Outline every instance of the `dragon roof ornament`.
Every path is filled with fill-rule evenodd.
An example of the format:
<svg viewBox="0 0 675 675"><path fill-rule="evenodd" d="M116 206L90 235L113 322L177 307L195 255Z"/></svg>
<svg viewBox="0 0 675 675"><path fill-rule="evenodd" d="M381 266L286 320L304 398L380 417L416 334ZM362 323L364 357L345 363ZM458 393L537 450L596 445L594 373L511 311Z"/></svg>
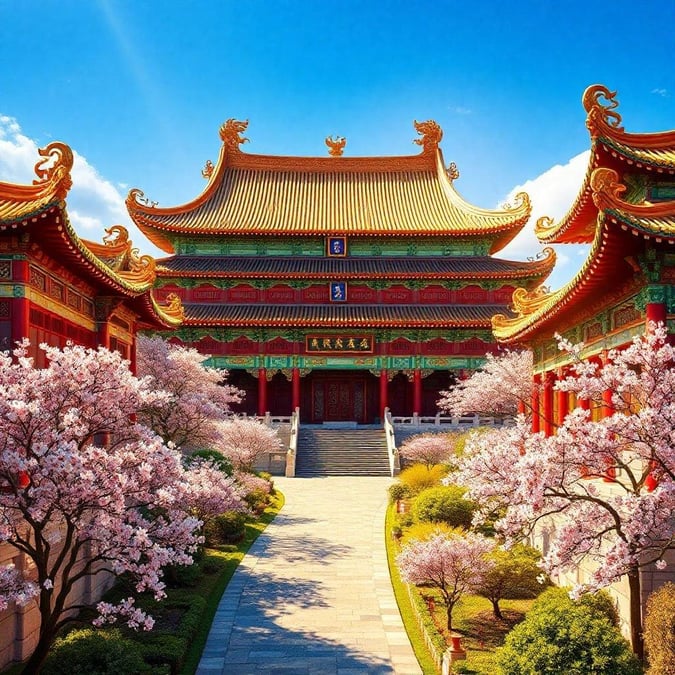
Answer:
<svg viewBox="0 0 675 675"><path fill-rule="evenodd" d="M32 181L34 186L50 185L53 189L53 196L62 201L72 186L72 180L70 175L73 165L73 153L69 146L60 142L52 142L44 148L37 149L41 158L33 168L38 178Z"/></svg>
<svg viewBox="0 0 675 675"><path fill-rule="evenodd" d="M587 113L586 125L590 133L592 139L595 139L603 134L608 128L615 132L623 132L623 128L621 124L622 119L620 114L614 111L618 106L618 102L616 98L617 91L611 91L603 85L592 85L585 90L582 99L582 103ZM607 103L603 104L602 101L603 98Z"/></svg>
<svg viewBox="0 0 675 675"><path fill-rule="evenodd" d="M247 129L249 122L248 120L241 121L230 118L220 127L219 134L223 143L229 151L237 152L241 151L239 146L250 141L241 135Z"/></svg>
<svg viewBox="0 0 675 675"><path fill-rule="evenodd" d="M413 140L414 143L423 147L422 154L427 154L436 151L444 133L438 123L433 120L429 120L421 122L414 121L414 128L421 137Z"/></svg>
<svg viewBox="0 0 675 675"><path fill-rule="evenodd" d="M202 176L206 179L210 179L214 171L214 163L210 160L206 160L205 165L201 172Z"/></svg>

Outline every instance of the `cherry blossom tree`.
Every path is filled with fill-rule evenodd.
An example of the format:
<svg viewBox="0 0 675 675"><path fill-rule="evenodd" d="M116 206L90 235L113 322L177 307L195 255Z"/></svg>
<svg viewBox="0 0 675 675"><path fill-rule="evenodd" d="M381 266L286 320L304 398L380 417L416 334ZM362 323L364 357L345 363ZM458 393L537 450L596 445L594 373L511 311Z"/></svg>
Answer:
<svg viewBox="0 0 675 675"><path fill-rule="evenodd" d="M452 610L463 594L472 590L480 583L483 571L487 565L486 556L494 547L494 542L481 535L469 532L465 534L451 533L439 533L425 540L414 540L404 546L397 558L397 563L404 581L418 585L427 585L437 588L440 592L447 611L447 629L452 631Z"/></svg>
<svg viewBox="0 0 675 675"><path fill-rule="evenodd" d="M451 389L443 392L437 404L440 409L450 414L458 415L470 413L476 413L488 415L515 415L519 409L530 410L533 387L532 372L532 353L528 351L506 351L497 355L487 354L485 363L481 370L475 372L468 380L460 382Z"/></svg>
<svg viewBox="0 0 675 675"><path fill-rule="evenodd" d="M199 542L199 520L185 512L190 488L177 450L167 447L157 435L133 419L139 409L161 403L168 395L150 390L149 382L136 379L118 353L70 346L61 350L43 345L49 363L45 369L34 369L27 340L12 353L0 353L0 544L13 547L19 560L23 558L28 564L0 568L0 610L10 602L36 602L40 617L39 637L35 651L26 666L26 672L37 672L57 632L79 609L71 593L78 582L97 575L126 573L139 591L151 591L159 600L163 595L162 568L168 564L188 565ZM99 604L100 622L122 617L133 627L152 628L152 619L134 606L132 597L117 605Z"/></svg>
<svg viewBox="0 0 675 675"><path fill-rule="evenodd" d="M190 513L200 519L204 524L214 517L227 511L248 512L248 508L245 501L247 490L246 486L241 484L235 477L230 477L212 460L195 457L189 461L186 472L187 488L187 501L185 505Z"/></svg>
<svg viewBox="0 0 675 675"><path fill-rule="evenodd" d="M281 448L281 442L276 430L254 419L248 418L233 418L217 425L218 436L215 448L228 458L239 471L252 471L256 461L267 453L279 452Z"/></svg>
<svg viewBox="0 0 675 675"><path fill-rule="evenodd" d="M479 503L484 514L500 506L506 514L495 526L512 541L517 541L537 527L546 526L551 530L551 545L542 563L551 575L573 571L585 560L595 564L590 580L575 589L576 594L601 588L627 576L630 592L631 643L636 654L642 657L640 568L650 565L665 567L664 554L674 548L673 523L675 503L675 349L669 343L664 327L652 325L650 330L625 349L610 351L605 366L580 359L582 347L560 340L560 347L574 358L573 374L555 386L591 403L591 407L611 406L610 415L594 421L590 411L579 407L570 412L553 437L530 433L522 417L516 427L477 436L469 441L456 480L469 488L469 495Z"/></svg>
<svg viewBox="0 0 675 675"><path fill-rule="evenodd" d="M443 463L448 461L453 454L454 448L454 440L452 435L448 434L424 433L406 439L399 449L399 454L406 462L415 463L423 463L430 467L434 465Z"/></svg>
<svg viewBox="0 0 675 675"><path fill-rule="evenodd" d="M191 348L171 344L160 338L138 337L137 362L138 376L147 378L150 388L170 393L170 397L159 400L144 407L139 413L139 420L151 428L167 442L171 442L179 447L196 449L213 447L218 439L217 423L231 415L230 404L240 401L243 393L237 389L224 383L228 372L204 366L204 362L208 357Z"/></svg>

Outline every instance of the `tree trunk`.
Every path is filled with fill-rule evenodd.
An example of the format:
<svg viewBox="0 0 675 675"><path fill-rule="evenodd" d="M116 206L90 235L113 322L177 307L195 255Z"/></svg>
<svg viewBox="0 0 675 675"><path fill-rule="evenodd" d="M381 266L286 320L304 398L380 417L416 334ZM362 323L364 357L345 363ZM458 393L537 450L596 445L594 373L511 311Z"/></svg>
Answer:
<svg viewBox="0 0 675 675"><path fill-rule="evenodd" d="M495 618L499 619L503 619L503 616L500 609L499 604L499 599L494 599L492 600L491 600L493 608L493 613Z"/></svg>
<svg viewBox="0 0 675 675"><path fill-rule="evenodd" d="M447 629L452 632L452 615L453 605L448 603L446 606L447 608L446 612L447 614Z"/></svg>
<svg viewBox="0 0 675 675"><path fill-rule="evenodd" d="M635 566L628 574L630 597L630 618L631 644L633 651L640 660L644 660L644 649L642 633L642 610L640 570Z"/></svg>
<svg viewBox="0 0 675 675"><path fill-rule="evenodd" d="M29 659L23 664L23 668L21 672L27 675L34 675L40 672L51 646L52 640L45 635L41 635L35 649Z"/></svg>

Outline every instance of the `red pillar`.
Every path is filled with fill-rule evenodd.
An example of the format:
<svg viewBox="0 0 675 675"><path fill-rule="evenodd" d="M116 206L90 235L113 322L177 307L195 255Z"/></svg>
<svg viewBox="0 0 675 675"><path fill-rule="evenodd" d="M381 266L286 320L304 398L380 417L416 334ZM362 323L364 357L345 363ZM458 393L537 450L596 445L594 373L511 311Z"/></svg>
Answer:
<svg viewBox="0 0 675 675"><path fill-rule="evenodd" d="M565 391L556 391L557 403L557 414L556 425L561 427L569 411L569 394ZM563 379L564 375L564 371L561 368L558 372L558 380Z"/></svg>
<svg viewBox="0 0 675 675"><path fill-rule="evenodd" d="M533 433L538 433L540 430L540 394L539 390L541 381L541 376L537 374L534 378L534 384L532 392L532 398L531 402L532 412L532 425L531 429Z"/></svg>
<svg viewBox="0 0 675 675"><path fill-rule="evenodd" d="M413 412L422 415L422 378L420 368L415 368L413 376Z"/></svg>
<svg viewBox="0 0 675 675"><path fill-rule="evenodd" d="M543 406L543 431L546 436L551 436L553 433L554 422L553 417L553 373L544 373L543 382L542 400Z"/></svg>
<svg viewBox="0 0 675 675"><path fill-rule="evenodd" d="M30 337L29 331L30 319L30 301L27 296L27 292L29 281L29 263L25 260L16 260L12 262L12 273L13 281L23 284L23 296L14 298L12 302L12 320L11 331L12 349L16 342Z"/></svg>
<svg viewBox="0 0 675 675"><path fill-rule="evenodd" d="M293 412L300 407L300 373L299 368L296 367L292 369L292 412Z"/></svg>
<svg viewBox="0 0 675 675"><path fill-rule="evenodd" d="M385 414L385 410L388 406L388 375L387 371L384 367L380 373L380 416L381 420L384 420Z"/></svg>
<svg viewBox="0 0 675 675"><path fill-rule="evenodd" d="M258 416L264 417L267 411L267 383L266 370L264 367L258 369Z"/></svg>
<svg viewBox="0 0 675 675"><path fill-rule="evenodd" d="M667 309L665 303L646 303L646 321L648 326L650 321L657 323L661 322L665 324L667 317Z"/></svg>

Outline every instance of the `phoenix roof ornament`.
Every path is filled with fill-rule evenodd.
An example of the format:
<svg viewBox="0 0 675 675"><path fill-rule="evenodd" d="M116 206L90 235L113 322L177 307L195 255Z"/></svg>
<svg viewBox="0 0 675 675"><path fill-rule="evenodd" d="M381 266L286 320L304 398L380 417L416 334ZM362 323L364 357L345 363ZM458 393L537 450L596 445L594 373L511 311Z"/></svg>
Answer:
<svg viewBox="0 0 675 675"><path fill-rule="evenodd" d="M328 152L331 157L339 157L343 155L344 148L346 145L346 137L337 136L334 138L331 136L327 136L325 139L325 143L329 149Z"/></svg>
<svg viewBox="0 0 675 675"><path fill-rule="evenodd" d="M442 128L433 120L429 120L421 122L414 121L414 126L417 132L423 138L414 139L412 142L423 147L423 154L434 152L437 148L443 136Z"/></svg>
<svg viewBox="0 0 675 675"><path fill-rule="evenodd" d="M240 145L249 141L248 139L240 135L247 129L249 123L248 120L240 121L230 118L220 127L219 135L225 146L231 151L240 152Z"/></svg>

